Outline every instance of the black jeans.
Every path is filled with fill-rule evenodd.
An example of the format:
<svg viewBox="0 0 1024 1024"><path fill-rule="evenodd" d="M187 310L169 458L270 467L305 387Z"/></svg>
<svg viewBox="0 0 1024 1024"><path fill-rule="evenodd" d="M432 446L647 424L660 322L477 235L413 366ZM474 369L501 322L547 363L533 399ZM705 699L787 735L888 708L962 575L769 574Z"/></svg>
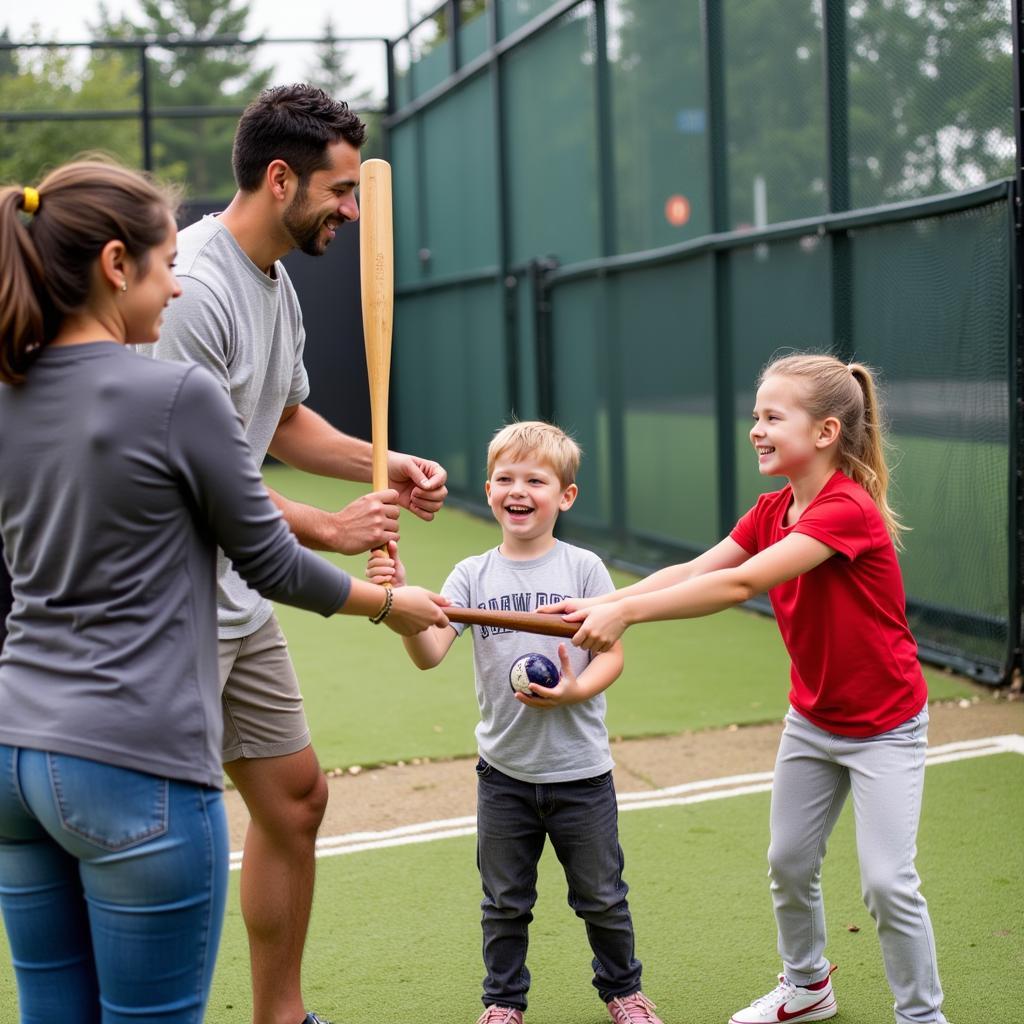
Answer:
<svg viewBox="0 0 1024 1024"><path fill-rule="evenodd" d="M585 923L593 956L594 984L603 1002L639 991L642 965L634 956L634 932L626 895L629 889L622 877L623 855L618 841L616 796L611 772L589 779L549 784L534 784L509 778L482 759L478 760L478 826L477 859L484 895L482 902L483 955L486 972L482 1002L526 1010L530 978L526 963L529 924L536 899L537 866L548 835L568 879L568 904Z"/></svg>

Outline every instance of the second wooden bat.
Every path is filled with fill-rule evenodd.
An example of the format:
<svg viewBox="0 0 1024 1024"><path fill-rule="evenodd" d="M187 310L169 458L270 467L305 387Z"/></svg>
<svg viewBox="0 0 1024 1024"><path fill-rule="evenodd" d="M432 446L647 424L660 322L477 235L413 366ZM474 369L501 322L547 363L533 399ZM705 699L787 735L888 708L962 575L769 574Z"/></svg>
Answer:
<svg viewBox="0 0 1024 1024"><path fill-rule="evenodd" d="M370 397L372 441L372 488L376 491L388 489L388 405L393 319L393 244L392 181L390 165L385 160L371 159L362 163L360 171L360 264L363 328Z"/></svg>
<svg viewBox="0 0 1024 1024"><path fill-rule="evenodd" d="M448 607L443 609L450 621L474 625L480 625L551 636L569 638L576 634L580 623L566 623L559 615L543 613L493 611L482 609L473 609Z"/></svg>

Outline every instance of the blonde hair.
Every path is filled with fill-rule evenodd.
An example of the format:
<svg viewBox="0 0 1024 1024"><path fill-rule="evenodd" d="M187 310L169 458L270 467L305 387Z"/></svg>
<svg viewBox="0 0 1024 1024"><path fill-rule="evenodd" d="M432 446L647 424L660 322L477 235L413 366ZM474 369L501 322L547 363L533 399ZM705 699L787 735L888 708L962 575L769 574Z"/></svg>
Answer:
<svg viewBox="0 0 1024 1024"><path fill-rule="evenodd" d="M895 546L902 549L900 534L909 529L889 504L887 496L890 476L885 454L888 446L881 403L872 369L861 363L846 363L830 355L794 354L773 359L761 372L757 386L771 376L784 376L802 384L802 407L815 420L833 417L839 420L841 427L838 440L838 468L864 488L876 504Z"/></svg>
<svg viewBox="0 0 1024 1024"><path fill-rule="evenodd" d="M522 421L509 424L501 428L494 436L489 445L487 455L487 477L491 477L498 458L504 456L514 461L519 461L530 455L551 466L563 487L574 483L581 457L581 449L573 439L557 426L541 421Z"/></svg>

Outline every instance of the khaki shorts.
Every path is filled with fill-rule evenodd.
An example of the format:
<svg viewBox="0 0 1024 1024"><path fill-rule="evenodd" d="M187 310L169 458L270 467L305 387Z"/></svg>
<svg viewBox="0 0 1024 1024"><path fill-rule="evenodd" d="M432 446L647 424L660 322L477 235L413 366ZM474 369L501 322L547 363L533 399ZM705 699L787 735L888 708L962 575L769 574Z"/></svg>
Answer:
<svg viewBox="0 0 1024 1024"><path fill-rule="evenodd" d="M222 760L227 762L242 758L265 758L292 754L307 747L311 741L298 682L287 648L287 643L275 617L271 618L254 633L246 637L219 641L219 660L224 728Z"/></svg>

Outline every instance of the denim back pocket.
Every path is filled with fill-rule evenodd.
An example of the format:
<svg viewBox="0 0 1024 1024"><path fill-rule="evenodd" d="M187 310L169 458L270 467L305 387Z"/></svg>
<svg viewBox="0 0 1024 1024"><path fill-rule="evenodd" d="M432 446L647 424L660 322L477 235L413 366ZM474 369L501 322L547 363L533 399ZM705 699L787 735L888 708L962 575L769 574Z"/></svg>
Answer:
<svg viewBox="0 0 1024 1024"><path fill-rule="evenodd" d="M146 773L67 755L47 754L50 779L62 827L74 835L106 850L120 851L165 833L168 827L169 781Z"/></svg>

